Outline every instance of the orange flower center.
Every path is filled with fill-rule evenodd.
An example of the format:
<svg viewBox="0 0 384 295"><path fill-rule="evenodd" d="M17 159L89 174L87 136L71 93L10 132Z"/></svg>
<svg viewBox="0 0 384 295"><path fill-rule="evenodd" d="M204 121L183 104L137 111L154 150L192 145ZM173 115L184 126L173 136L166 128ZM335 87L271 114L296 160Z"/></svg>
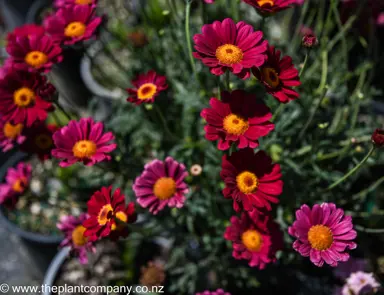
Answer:
<svg viewBox="0 0 384 295"><path fill-rule="evenodd" d="M94 1L90 0L75 0L75 4L78 5L88 5L92 3Z"/></svg>
<svg viewBox="0 0 384 295"><path fill-rule="evenodd" d="M48 56L44 53L40 51L32 51L27 54L24 59L27 64L35 68L38 68L48 62Z"/></svg>
<svg viewBox="0 0 384 295"><path fill-rule="evenodd" d="M280 84L280 80L278 75L274 68L263 68L262 70L262 74L266 83L270 86L270 87L275 88Z"/></svg>
<svg viewBox="0 0 384 295"><path fill-rule="evenodd" d="M86 30L86 26L84 23L80 22L71 22L65 27L64 34L67 37L79 37L83 36Z"/></svg>
<svg viewBox="0 0 384 295"><path fill-rule="evenodd" d="M240 191L245 194L253 193L258 187L259 186L259 182L257 177L254 173L247 171L245 171L241 173L236 177L237 186Z"/></svg>
<svg viewBox="0 0 384 295"><path fill-rule="evenodd" d="M332 232L329 227L322 225L315 225L310 228L308 232L308 240L310 243L312 248L316 249L317 250L324 250L329 249L333 242L333 236Z"/></svg>
<svg viewBox="0 0 384 295"><path fill-rule="evenodd" d="M226 132L230 134L238 135L242 135L243 134L248 130L249 126L249 125L248 121L239 116L235 114L230 114L225 117L223 121L223 127Z"/></svg>
<svg viewBox="0 0 384 295"><path fill-rule="evenodd" d="M85 226L79 225L72 231L72 240L74 245L79 247L84 246L87 242L88 241L87 237L84 237L84 233L86 230Z"/></svg>
<svg viewBox="0 0 384 295"><path fill-rule="evenodd" d="M36 146L43 150L46 150L53 146L53 142L51 138L51 137L46 134L41 134L37 136L36 135L35 142Z"/></svg>
<svg viewBox="0 0 384 295"><path fill-rule="evenodd" d="M165 200L170 198L175 194L176 190L176 183L173 178L167 177L162 177L157 180L153 188L154 195L159 199L161 200Z"/></svg>
<svg viewBox="0 0 384 295"><path fill-rule="evenodd" d="M216 58L223 64L230 65L238 63L243 60L243 51L238 47L234 45L230 44L220 45L216 50Z"/></svg>
<svg viewBox="0 0 384 295"><path fill-rule="evenodd" d="M244 245L247 249L254 252L258 252L260 249L262 245L262 237L260 233L258 231L249 229L242 234L241 238Z"/></svg>
<svg viewBox="0 0 384 295"><path fill-rule="evenodd" d="M257 2L261 7L266 5L273 6L274 4L274 0L257 0Z"/></svg>
<svg viewBox="0 0 384 295"><path fill-rule="evenodd" d="M23 108L28 107L35 102L35 94L31 89L26 87L22 87L14 92L13 97L14 99L14 103L19 107Z"/></svg>
<svg viewBox="0 0 384 295"><path fill-rule="evenodd" d="M108 222L110 221L110 220L113 216L113 209L111 205L112 204L107 204L103 206L99 212L98 219L98 221L99 225L103 226L104 225Z"/></svg>
<svg viewBox="0 0 384 295"><path fill-rule="evenodd" d="M6 122L3 128L3 132L5 136L6 137L13 140L14 139L19 135L21 134L23 128L23 124L18 124L14 125L8 122Z"/></svg>
<svg viewBox="0 0 384 295"><path fill-rule="evenodd" d="M142 85L141 85L137 92L138 98L141 100L145 100L150 99L155 95L157 90L157 86L155 84L151 83L146 83Z"/></svg>
<svg viewBox="0 0 384 295"><path fill-rule="evenodd" d="M118 211L115 215L115 217L123 222L125 222L126 223L128 219L127 215L122 211ZM111 228L112 230L121 229L124 227L124 224L119 223L121 224L114 222L116 223L113 223Z"/></svg>
<svg viewBox="0 0 384 295"><path fill-rule="evenodd" d="M81 140L77 142L76 143L72 150L75 157L80 158L89 158L93 156L96 152L97 151L97 147L95 143L93 141L87 140Z"/></svg>
<svg viewBox="0 0 384 295"><path fill-rule="evenodd" d="M24 191L27 184L27 179L25 177L21 177L15 181L12 186L13 191L17 192L18 193L22 193Z"/></svg>

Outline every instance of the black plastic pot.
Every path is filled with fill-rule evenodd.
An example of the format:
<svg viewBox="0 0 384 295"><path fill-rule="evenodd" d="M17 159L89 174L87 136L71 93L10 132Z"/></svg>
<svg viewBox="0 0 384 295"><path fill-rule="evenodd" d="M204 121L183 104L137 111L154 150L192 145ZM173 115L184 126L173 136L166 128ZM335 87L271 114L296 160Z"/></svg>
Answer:
<svg viewBox="0 0 384 295"><path fill-rule="evenodd" d="M67 258L70 251L70 247L66 247L62 249L61 249L54 258L51 262L44 277L43 285L46 286L53 286L57 277L60 272L62 266ZM48 289L50 288L46 288L42 291L44 291L43 295L49 295L53 294Z"/></svg>

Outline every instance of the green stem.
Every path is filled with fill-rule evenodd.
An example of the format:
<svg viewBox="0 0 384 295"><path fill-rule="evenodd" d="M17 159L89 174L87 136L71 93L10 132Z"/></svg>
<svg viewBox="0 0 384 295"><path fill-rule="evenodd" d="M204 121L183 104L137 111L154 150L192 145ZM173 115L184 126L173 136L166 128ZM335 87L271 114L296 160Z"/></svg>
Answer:
<svg viewBox="0 0 384 295"><path fill-rule="evenodd" d="M71 117L61 105L59 102L60 101L55 101L55 103L59 110L67 117L68 121L71 121L72 119Z"/></svg>
<svg viewBox="0 0 384 295"><path fill-rule="evenodd" d="M285 106L286 105L281 103L274 113L272 118L271 121L275 121L277 117L281 112L284 108Z"/></svg>
<svg viewBox="0 0 384 295"><path fill-rule="evenodd" d="M318 101L315 106L311 114L303 128L300 133L298 139L299 137L299 141L303 137L306 131L312 122L314 118L317 111L321 105L321 103L323 100L325 96L326 92L324 92L324 94L320 99L319 97Z"/></svg>
<svg viewBox="0 0 384 295"><path fill-rule="evenodd" d="M191 39L190 28L190 17L191 5L193 1L194 0L186 0L185 19L185 30L186 38L188 49L189 56L190 62L191 67L194 73L196 81L198 81L198 76L196 70L195 61L192 52L193 52Z"/></svg>
<svg viewBox="0 0 384 295"><path fill-rule="evenodd" d="M230 72L231 71L227 70L225 76L226 85L226 89L229 91L231 91L230 82Z"/></svg>
<svg viewBox="0 0 384 295"><path fill-rule="evenodd" d="M231 4L232 4L231 6L233 18L235 21L236 22L240 21L239 20L239 5L238 1L234 0L231 0Z"/></svg>
<svg viewBox="0 0 384 295"><path fill-rule="evenodd" d="M156 105L153 105L153 107L157 113L164 128L164 129L169 136L173 139L177 140L177 137L172 133L168 127L167 123L160 108Z"/></svg>
<svg viewBox="0 0 384 295"><path fill-rule="evenodd" d="M305 57L302 68L301 69L299 75L300 78L306 66L308 59L309 53L308 49L305 55Z"/></svg>
<svg viewBox="0 0 384 295"><path fill-rule="evenodd" d="M260 24L260 31L262 31L264 35L265 38L265 34L264 29L266 18L264 17L262 17Z"/></svg>
<svg viewBox="0 0 384 295"><path fill-rule="evenodd" d="M332 184L326 189L329 190L330 190L334 188L340 184L360 169L373 153L375 149L375 147L373 144L372 146L368 153L361 162L357 165L345 175L341 178Z"/></svg>
<svg viewBox="0 0 384 295"><path fill-rule="evenodd" d="M378 229L366 228L362 226L358 225L355 225L355 228L359 231L367 233L377 234L381 234L384 233L384 229Z"/></svg>

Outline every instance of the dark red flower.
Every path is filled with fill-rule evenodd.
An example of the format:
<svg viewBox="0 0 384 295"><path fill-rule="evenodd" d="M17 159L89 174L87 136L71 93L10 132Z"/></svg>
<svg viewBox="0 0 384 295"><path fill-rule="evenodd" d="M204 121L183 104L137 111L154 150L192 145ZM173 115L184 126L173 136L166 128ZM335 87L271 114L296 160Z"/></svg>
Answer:
<svg viewBox="0 0 384 295"><path fill-rule="evenodd" d="M239 151L235 152L230 156L224 155L222 159L222 170L220 175L225 183L225 187L223 193L225 198L232 198L234 210L238 212L242 210L251 211L255 209L259 210L264 208L267 210L272 210L271 203L278 203L279 201L277 197L282 193L283 185L281 170L279 164L273 164L271 158L263 151L259 151L255 155L253 149L247 148Z"/></svg>
<svg viewBox="0 0 384 295"><path fill-rule="evenodd" d="M221 150L229 149L232 142L236 143L239 149L248 147L255 148L259 145L258 140L260 137L265 136L274 129L274 124L269 121L272 117L270 110L265 104L257 102L257 97L253 94L249 94L241 90L236 90L231 93L227 92L223 92L221 96L222 101L212 97L210 101L211 108L202 109L201 115L208 123L204 129L206 132L205 138L212 141L219 140L218 147Z"/></svg>
<svg viewBox="0 0 384 295"><path fill-rule="evenodd" d="M261 15L266 16L273 14L291 7L291 4L297 4L297 0L244 0L242 1L254 7Z"/></svg>
<svg viewBox="0 0 384 295"><path fill-rule="evenodd" d="M82 224L86 229L84 236L89 238L89 241L95 241L100 238L106 237L112 235L113 238L117 238L120 234L124 236L127 232L121 228L127 223L132 223L136 221L136 215L134 205L134 203L129 203L127 207L125 207L125 196L121 192L120 188L116 189L112 194L112 186L107 187L102 187L100 191L96 191L88 202L87 205L89 218ZM116 231L115 234L111 232Z"/></svg>
<svg viewBox="0 0 384 295"><path fill-rule="evenodd" d="M17 37L28 37L32 35L34 35L41 36L45 34L45 30L43 26L38 25L34 24L24 24L24 25L17 27L13 30L13 32L8 33L7 37L7 41L10 42L15 42Z"/></svg>
<svg viewBox="0 0 384 295"><path fill-rule="evenodd" d="M372 141L378 148L384 147L384 130L382 129L376 129L373 134L372 137Z"/></svg>
<svg viewBox="0 0 384 295"><path fill-rule="evenodd" d="M294 66L292 62L292 58L289 56L285 56L281 59L281 53L279 50L275 50L275 47L271 46L268 49L268 60L262 67L258 68L253 68L253 73L264 85L267 92L272 95L278 100L283 103L286 103L292 100L299 98L299 93L292 89L292 87L301 85L299 77L299 72Z"/></svg>
<svg viewBox="0 0 384 295"><path fill-rule="evenodd" d="M307 48L312 48L318 45L318 40L316 36L312 34L306 34L302 39L302 46L306 47Z"/></svg>

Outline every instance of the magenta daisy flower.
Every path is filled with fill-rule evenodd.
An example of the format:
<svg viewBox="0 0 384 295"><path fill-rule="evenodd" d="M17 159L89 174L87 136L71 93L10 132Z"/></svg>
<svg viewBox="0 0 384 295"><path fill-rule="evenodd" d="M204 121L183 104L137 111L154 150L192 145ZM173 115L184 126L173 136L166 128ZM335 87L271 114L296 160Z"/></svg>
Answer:
<svg viewBox="0 0 384 295"><path fill-rule="evenodd" d="M26 137L22 135L23 128L23 124L13 124L10 122L0 119L0 148L3 152L7 152L13 148L15 144L21 144L24 142L25 138Z"/></svg>
<svg viewBox="0 0 384 295"><path fill-rule="evenodd" d="M111 159L110 153L115 150L117 145L113 141L115 137L111 132L103 133L104 129L103 123L99 122L95 123L92 118L83 118L78 121L71 120L68 125L55 132L53 135L53 139L55 147L52 151L52 155L57 158L63 160L59 163L61 167L66 167L72 165L77 162L83 162L84 165L91 166L102 161Z"/></svg>
<svg viewBox="0 0 384 295"><path fill-rule="evenodd" d="M282 249L283 243L283 236L277 224L267 215L261 214L255 210L252 214L243 213L240 218L236 216L230 217L231 225L227 227L223 237L233 243L233 252L232 254L235 259L244 259L249 261L249 266L264 269L266 265L275 261L276 261L276 252Z"/></svg>
<svg viewBox="0 0 384 295"><path fill-rule="evenodd" d="M96 6L97 2L97 0L55 0L55 1L54 5L58 8L77 6Z"/></svg>
<svg viewBox="0 0 384 295"><path fill-rule="evenodd" d="M74 6L64 7L59 9L55 14L47 17L44 21L44 26L46 30L52 37L54 41L68 45L72 45L78 42L87 40L95 36L97 29L102 22L102 18L96 16L94 7L87 5L76 5Z"/></svg>
<svg viewBox="0 0 384 295"><path fill-rule="evenodd" d="M267 106L262 103L258 103L255 95L247 93L241 90L236 90L231 93L227 92L223 92L221 96L222 102L216 98L211 98L210 102L211 108L202 109L201 115L208 123L204 128L206 133L205 137L212 141L219 140L218 147L221 150L226 150L230 148L232 142L236 143L238 148L247 148L245 147L255 148L259 146L258 138L265 136L274 129L274 124L269 121L272 117L272 114Z"/></svg>
<svg viewBox="0 0 384 295"><path fill-rule="evenodd" d="M264 16L267 16L286 9L291 7L292 4L301 4L297 2L299 0L244 0L242 1L252 6L256 9L258 13Z"/></svg>
<svg viewBox="0 0 384 295"><path fill-rule="evenodd" d="M25 36L21 36L12 41L7 44L6 49L11 58L12 64L17 70L36 71L48 73L51 69L53 64L61 62L63 58L60 46L54 42L52 38L46 35L38 35Z"/></svg>
<svg viewBox="0 0 384 295"><path fill-rule="evenodd" d="M242 79L246 79L250 77L250 73L249 69L253 67L259 67L264 64L267 57L266 52L268 44L266 40L263 40L263 34L260 30L255 32L252 26L242 21L235 24L232 19L227 18L222 22L216 21L212 24L202 26L202 34L196 34L193 38L195 45L196 52L193 53L194 57L202 60L203 63L210 68L211 73L215 75L223 75L227 69Z"/></svg>
<svg viewBox="0 0 384 295"><path fill-rule="evenodd" d="M12 209L16 203L20 195L23 194L28 187L30 181L32 168L30 164L23 163L19 163L15 168L9 168L6 175L5 179L5 183L0 184L0 204Z"/></svg>
<svg viewBox="0 0 384 295"><path fill-rule="evenodd" d="M24 25L17 27L13 30L13 32L8 33L7 37L7 41L10 42L15 42L17 37L28 37L32 35L34 35L41 36L45 34L45 30L42 26L34 24L24 24Z"/></svg>
<svg viewBox="0 0 384 295"><path fill-rule="evenodd" d="M93 243L89 241L87 237L83 236L86 229L82 224L88 218L88 214L83 213L79 217L71 216L64 216L60 218L57 228L63 232L65 237L63 241L61 242L60 246L63 247L69 246L71 249L71 253L78 257L81 264L87 264L88 262L87 252L95 253L96 249L93 244Z"/></svg>
<svg viewBox="0 0 384 295"><path fill-rule="evenodd" d="M130 95L126 100L137 105L144 103L153 103L155 99L160 93L162 91L166 90L168 87L165 76L158 75L155 71L151 70L146 73L147 74L142 74L138 75L135 79L131 81L135 88L128 88L127 91Z"/></svg>
<svg viewBox="0 0 384 295"><path fill-rule="evenodd" d="M52 104L43 100L38 93L40 88L44 86L46 82L46 78L37 73L26 72L22 71L10 71L0 82L0 115L2 115L3 120L17 124L25 124L26 126L30 126L37 121L44 121L47 117L47 113L53 110Z"/></svg>
<svg viewBox="0 0 384 295"><path fill-rule="evenodd" d="M179 163L170 157L167 157L165 161L155 160L145 165L143 173L138 177L136 179L134 183L133 188L137 198L137 202L144 208L148 208L151 213L155 214L164 209L164 206L182 208L186 199L185 194L187 194L189 190L187 185L184 181L185 177L187 177L188 173L184 165Z"/></svg>
<svg viewBox="0 0 384 295"><path fill-rule="evenodd" d="M337 266L339 261L346 261L350 258L347 249L356 249L356 243L351 241L357 237L356 231L353 229L352 218L349 216L344 216L344 210L336 208L336 205L332 203L315 204L312 209L306 205L302 205L300 209L296 211L296 220L288 231L290 235L294 236L296 240L293 244L293 248L305 257L310 257L311 262L320 267L323 266L324 262L334 267Z"/></svg>
<svg viewBox="0 0 384 295"><path fill-rule="evenodd" d="M199 293L194 294L196 295L231 295L231 294L227 292L222 289L218 289L215 291L207 291L209 290Z"/></svg>

